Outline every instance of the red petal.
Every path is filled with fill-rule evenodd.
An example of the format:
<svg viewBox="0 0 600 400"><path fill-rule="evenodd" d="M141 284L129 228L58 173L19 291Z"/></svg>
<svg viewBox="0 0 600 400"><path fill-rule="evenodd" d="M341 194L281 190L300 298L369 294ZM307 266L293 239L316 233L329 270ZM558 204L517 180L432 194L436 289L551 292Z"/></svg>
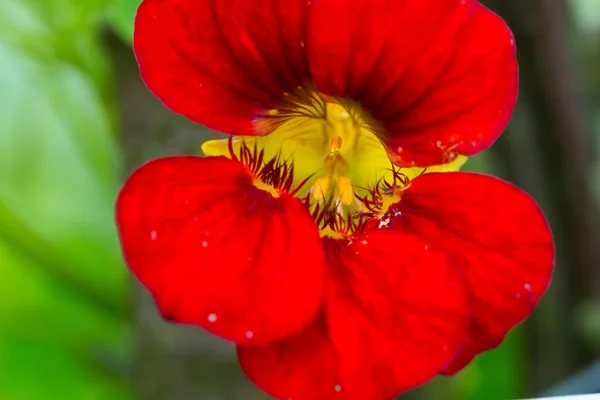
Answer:
<svg viewBox="0 0 600 400"><path fill-rule="evenodd" d="M475 0L417 0L391 1L363 0L322 0L314 2L308 48L311 71L316 85L322 92L356 99L388 130L384 137L398 165L434 165L451 161L458 153L468 155L477 153L491 145L506 126L516 101L518 73L513 36L503 20Z"/></svg>
<svg viewBox="0 0 600 400"><path fill-rule="evenodd" d="M302 203L289 195L283 194L276 198L269 193L255 187L249 174L242 164L222 157L173 157L154 160L138 169L127 181L118 198L116 213L123 251L127 264L153 295L162 314L177 322L198 325L226 339L241 343L266 343L302 329L315 315L322 302L324 273L324 256L317 228Z"/></svg>
<svg viewBox="0 0 600 400"><path fill-rule="evenodd" d="M453 172L425 174L413 180L399 203L395 204L380 222L380 226L416 235L437 249L445 250L449 256L453 267L462 272L470 293L471 313L470 335L464 349L446 373L453 373L465 366L476 354L497 346L510 329L525 319L530 314L549 284L554 262L554 253L552 235L544 216L533 199L517 187L494 177L470 173Z"/></svg>
<svg viewBox="0 0 600 400"><path fill-rule="evenodd" d="M267 110L295 110L297 101L306 103L310 98L295 93L296 89L312 80L318 92L356 100L377 119L382 122L387 132L382 134L398 164L434 165L449 161L458 153L470 155L485 149L498 137L508 121L516 100L518 75L513 36L502 20L475 0L407 0L394 2L379 0L285 0L144 0L136 17L134 47L142 76L149 88L173 110L214 129L228 133L246 135L269 133L276 125Z"/></svg>
<svg viewBox="0 0 600 400"><path fill-rule="evenodd" d="M468 318L467 301L462 281L457 273L449 268L443 255L428 249L415 237L390 231L376 231L355 239L351 244L341 240L325 239L328 270L325 305L319 317L301 333L263 347L241 346L238 350L241 366L252 381L275 398L300 400L357 399L381 400L391 398L400 392L425 382L447 365L453 357L464 336Z"/></svg>
<svg viewBox="0 0 600 400"><path fill-rule="evenodd" d="M304 48L303 31L309 2L298 0L144 0L139 8L135 23L134 48L142 77L148 86L169 108L211 128L228 133L244 135L264 134L259 123L267 110L277 108L285 99L284 92L291 92L309 79Z"/></svg>

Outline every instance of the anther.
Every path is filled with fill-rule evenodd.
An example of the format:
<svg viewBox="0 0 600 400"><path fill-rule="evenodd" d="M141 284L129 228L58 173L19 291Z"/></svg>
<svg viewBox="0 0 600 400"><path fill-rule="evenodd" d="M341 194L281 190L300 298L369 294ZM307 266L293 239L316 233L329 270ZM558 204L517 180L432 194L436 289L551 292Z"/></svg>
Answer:
<svg viewBox="0 0 600 400"><path fill-rule="evenodd" d="M342 145L342 140L341 136L333 136L330 141L330 151L333 152L338 151L341 149Z"/></svg>

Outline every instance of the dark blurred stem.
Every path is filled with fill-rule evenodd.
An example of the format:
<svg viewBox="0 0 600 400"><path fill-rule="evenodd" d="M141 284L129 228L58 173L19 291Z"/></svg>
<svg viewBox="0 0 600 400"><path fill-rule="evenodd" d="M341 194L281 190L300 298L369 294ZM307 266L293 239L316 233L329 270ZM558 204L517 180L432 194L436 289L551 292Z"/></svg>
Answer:
<svg viewBox="0 0 600 400"><path fill-rule="evenodd" d="M598 216L591 189L588 182L592 155L592 129L580 88L583 83L577 80L577 58L569 53L573 48L568 45L570 34L564 0L488 0L489 4L505 18L516 35L521 74L520 95L518 108L508 131L492 150L503 158L507 177L529 191L540 203L551 223L557 247L557 265L551 289L528 324L527 334L530 365L528 379L529 391L534 393L553 384L574 369L586 365L591 353L582 343L577 327L571 322L574 309L583 300L598 295L600 255L594 244L600 243L600 238L597 229Z"/></svg>
<svg viewBox="0 0 600 400"><path fill-rule="evenodd" d="M574 64L575 56L569 51L566 6L563 0L532 0L539 17L539 32L533 38L539 49L541 58L546 61L540 65L545 83L546 97L549 109L555 117L557 128L557 139L560 146L560 154L564 161L565 171L566 191L571 207L566 208L571 212L570 218L574 227L570 242L574 260L579 274L579 283L589 296L600 298L600 233L598 228L599 214L590 183L589 175L593 159L592 146L593 129L585 104Z"/></svg>

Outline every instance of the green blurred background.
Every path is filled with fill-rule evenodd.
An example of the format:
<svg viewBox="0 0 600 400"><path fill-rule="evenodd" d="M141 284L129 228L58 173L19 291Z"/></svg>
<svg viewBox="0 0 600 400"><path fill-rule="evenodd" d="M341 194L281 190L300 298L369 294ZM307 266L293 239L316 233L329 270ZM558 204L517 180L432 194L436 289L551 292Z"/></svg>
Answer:
<svg viewBox="0 0 600 400"><path fill-rule="evenodd" d="M197 400L252 400L267 399L248 383L237 368L232 348L196 330L168 325L158 318L146 294L130 280L121 260L113 220L113 200L125 174L144 160L167 154L198 153L201 142L216 135L169 112L142 86L131 50L132 22L139 0L0 0L0 400ZM552 287L531 319L513 332L499 349L481 356L466 370L453 378L440 378L404 397L408 399L504 399L555 393L600 391L600 331L600 145L600 0L491 0L486 3L506 19L517 35L522 79L519 104L508 131L491 150L470 160L468 169L496 174L517 183L537 198L549 218L556 236L558 265Z"/></svg>

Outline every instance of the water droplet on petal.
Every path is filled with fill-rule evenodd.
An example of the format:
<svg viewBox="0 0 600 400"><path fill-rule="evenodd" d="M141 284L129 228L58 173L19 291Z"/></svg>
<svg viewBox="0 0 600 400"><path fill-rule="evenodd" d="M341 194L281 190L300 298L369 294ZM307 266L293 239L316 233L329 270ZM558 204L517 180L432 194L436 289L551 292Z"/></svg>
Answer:
<svg viewBox="0 0 600 400"><path fill-rule="evenodd" d="M530 291L532 290L532 288L530 284L528 283L527 282L524 286L525 290Z"/></svg>
<svg viewBox="0 0 600 400"><path fill-rule="evenodd" d="M208 245L208 242L205 240L203 242L202 240L202 245L205 249Z"/></svg>
<svg viewBox="0 0 600 400"><path fill-rule="evenodd" d="M254 335L255 334L251 331L247 331L245 335L247 337L245 338L252 339Z"/></svg>
<svg viewBox="0 0 600 400"><path fill-rule="evenodd" d="M385 228L383 227L387 228L389 225L391 221L391 217L390 216L384 217L386 218L381 219L378 225L378 229Z"/></svg>
<svg viewBox="0 0 600 400"><path fill-rule="evenodd" d="M334 386L334 390L337 392L341 392L342 388L343 387L339 384L337 384Z"/></svg>
<svg viewBox="0 0 600 400"><path fill-rule="evenodd" d="M217 318L217 314L215 313L210 313L209 315L208 313L207 320L210 322L216 322Z"/></svg>
<svg viewBox="0 0 600 400"><path fill-rule="evenodd" d="M150 234L151 240L156 240L157 236L157 233L154 229Z"/></svg>

